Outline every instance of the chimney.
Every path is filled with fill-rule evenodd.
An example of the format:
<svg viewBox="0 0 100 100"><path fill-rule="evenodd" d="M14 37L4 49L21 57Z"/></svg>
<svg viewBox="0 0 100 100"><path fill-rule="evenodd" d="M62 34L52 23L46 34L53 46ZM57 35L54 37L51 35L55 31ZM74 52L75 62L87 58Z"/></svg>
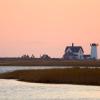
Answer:
<svg viewBox="0 0 100 100"><path fill-rule="evenodd" d="M72 47L74 47L74 43L72 43Z"/></svg>

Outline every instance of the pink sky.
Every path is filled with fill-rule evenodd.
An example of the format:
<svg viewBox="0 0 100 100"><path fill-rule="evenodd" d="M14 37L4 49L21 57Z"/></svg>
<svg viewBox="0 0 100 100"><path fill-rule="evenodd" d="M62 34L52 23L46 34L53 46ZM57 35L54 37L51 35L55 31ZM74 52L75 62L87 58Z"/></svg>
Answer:
<svg viewBox="0 0 100 100"><path fill-rule="evenodd" d="M100 44L100 0L1 0L0 3L0 55L1 57L10 56L20 56L25 53L29 54L33 54L32 53L37 57L39 57L41 53L42 54L46 53L50 55L52 57L62 57L65 47L73 42L77 45L82 45L84 49L85 53L90 53L90 43L94 42ZM98 53L100 58L100 45L98 48Z"/></svg>

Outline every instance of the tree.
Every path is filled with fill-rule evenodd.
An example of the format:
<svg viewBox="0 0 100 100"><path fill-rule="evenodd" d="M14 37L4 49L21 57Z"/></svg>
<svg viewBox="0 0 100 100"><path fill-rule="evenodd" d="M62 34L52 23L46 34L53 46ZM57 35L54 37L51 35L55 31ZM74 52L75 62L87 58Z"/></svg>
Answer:
<svg viewBox="0 0 100 100"><path fill-rule="evenodd" d="M29 59L30 58L28 54L24 54L24 56L23 54L21 58L25 59Z"/></svg>
<svg viewBox="0 0 100 100"><path fill-rule="evenodd" d="M35 58L34 54L32 54L31 57L32 59Z"/></svg>

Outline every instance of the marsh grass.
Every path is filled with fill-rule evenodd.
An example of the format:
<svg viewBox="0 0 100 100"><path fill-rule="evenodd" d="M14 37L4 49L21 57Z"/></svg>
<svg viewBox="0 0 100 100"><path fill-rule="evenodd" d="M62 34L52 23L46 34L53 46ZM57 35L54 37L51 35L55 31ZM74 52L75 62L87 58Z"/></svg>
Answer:
<svg viewBox="0 0 100 100"><path fill-rule="evenodd" d="M49 60L33 59L0 59L0 66L87 66L88 67L89 66L100 67L100 60L69 60L55 59L57 60L53 59Z"/></svg>
<svg viewBox="0 0 100 100"><path fill-rule="evenodd" d="M0 78L5 79L17 79L21 81L31 82L44 83L55 83L59 84L57 83L70 84L77 84L92 85L100 85L100 69L96 68L95 69L85 68L64 68L60 69L54 68L56 69L45 69L29 70L22 70L11 72L0 74Z"/></svg>

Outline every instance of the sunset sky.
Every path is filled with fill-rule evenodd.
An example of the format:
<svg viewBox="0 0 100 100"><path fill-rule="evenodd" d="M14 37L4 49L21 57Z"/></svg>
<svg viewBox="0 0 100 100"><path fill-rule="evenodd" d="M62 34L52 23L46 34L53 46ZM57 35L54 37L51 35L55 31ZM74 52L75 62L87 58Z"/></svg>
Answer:
<svg viewBox="0 0 100 100"><path fill-rule="evenodd" d="M62 57L64 50L67 45L71 45L72 41L76 45L81 45L84 49L85 53L89 54L90 52L90 43L94 42L100 44L100 0L0 0L0 57L7 57L20 56L24 54L29 54L29 55L33 54L37 57L45 53L51 56L52 57ZM98 45L98 49L99 59L100 57L100 46L99 47Z"/></svg>

